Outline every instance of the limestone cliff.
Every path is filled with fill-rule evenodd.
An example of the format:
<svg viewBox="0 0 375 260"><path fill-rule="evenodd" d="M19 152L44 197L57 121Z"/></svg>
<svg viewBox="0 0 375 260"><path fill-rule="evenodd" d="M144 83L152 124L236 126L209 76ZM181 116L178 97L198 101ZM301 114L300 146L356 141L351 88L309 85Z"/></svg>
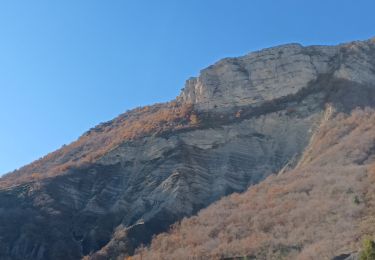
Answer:
<svg viewBox="0 0 375 260"><path fill-rule="evenodd" d="M288 95L296 93L307 86L311 82L317 80L320 75L329 74L336 78L344 79L363 84L371 84L375 81L373 55L373 39L365 42L354 42L337 46L312 46L304 47L299 44L288 44L251 53L242 57L224 59L201 71L200 77L192 78L187 81L186 86L178 98L184 102L197 104L199 109L207 109L246 105L252 104L256 105Z"/></svg>

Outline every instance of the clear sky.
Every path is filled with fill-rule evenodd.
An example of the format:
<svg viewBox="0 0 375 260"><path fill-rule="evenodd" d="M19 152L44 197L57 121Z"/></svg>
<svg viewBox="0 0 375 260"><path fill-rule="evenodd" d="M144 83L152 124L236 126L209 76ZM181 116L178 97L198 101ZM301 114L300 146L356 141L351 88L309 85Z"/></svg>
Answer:
<svg viewBox="0 0 375 260"><path fill-rule="evenodd" d="M1 0L0 5L0 174L10 171L34 160L74 140L90 127L112 118L128 109L143 105L170 100L178 95L188 77L197 75L201 69L224 57L242 55L254 50L290 42L299 42L306 45L315 44L333 44L358 39L365 39L375 36L375 1L347 0L190 0L65 0L61 1L39 0L28 1L14 0Z"/></svg>

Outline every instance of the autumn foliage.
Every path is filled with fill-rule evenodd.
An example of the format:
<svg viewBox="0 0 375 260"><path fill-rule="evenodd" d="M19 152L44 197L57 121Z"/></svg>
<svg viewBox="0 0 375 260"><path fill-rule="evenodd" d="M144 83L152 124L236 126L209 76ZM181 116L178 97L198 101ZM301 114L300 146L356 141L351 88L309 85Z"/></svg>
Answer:
<svg viewBox="0 0 375 260"><path fill-rule="evenodd" d="M198 126L198 116L193 112L193 106L189 104L181 104L177 102L168 102L170 103L159 104L138 108L125 113L119 116L113 120L99 125L91 129L80 137L77 141L65 146L26 166L5 176L0 179L0 187L18 184L42 179L46 177L56 176L77 167L97 161L102 155L115 148L123 142L129 141L151 135L156 135L165 133L169 131L176 131Z"/></svg>

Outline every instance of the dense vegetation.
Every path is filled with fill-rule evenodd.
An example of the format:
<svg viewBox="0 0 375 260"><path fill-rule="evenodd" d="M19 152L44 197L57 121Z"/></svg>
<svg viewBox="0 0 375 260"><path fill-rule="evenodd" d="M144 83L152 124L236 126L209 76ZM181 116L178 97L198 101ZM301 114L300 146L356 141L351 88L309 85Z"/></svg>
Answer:
<svg viewBox="0 0 375 260"><path fill-rule="evenodd" d="M330 259L335 256L359 250L363 237L375 235L375 112L369 109L353 111L351 115L328 113L319 130L295 169L285 173L272 176L242 194L234 194L203 210L196 216L182 220L168 232L156 236L149 247L138 248L138 254L131 259L219 259L229 257L248 257L255 256L259 259Z"/></svg>

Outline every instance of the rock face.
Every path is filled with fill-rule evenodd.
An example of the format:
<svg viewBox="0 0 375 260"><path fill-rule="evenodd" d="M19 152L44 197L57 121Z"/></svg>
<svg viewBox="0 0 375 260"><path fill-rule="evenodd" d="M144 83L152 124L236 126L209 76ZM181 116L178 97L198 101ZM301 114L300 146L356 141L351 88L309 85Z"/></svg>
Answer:
<svg viewBox="0 0 375 260"><path fill-rule="evenodd" d="M201 75L196 78L192 78L187 81L186 86L178 98L184 102L190 102L196 104L199 109L209 109L253 104L258 105L268 101L296 93L307 86L311 82L317 80L320 75L329 74L337 78L344 79L364 84L373 83L375 79L373 55L373 39L366 42L356 42L335 46L314 46L304 47L299 44L288 44L251 53L242 57L224 59L201 71Z"/></svg>
<svg viewBox="0 0 375 260"><path fill-rule="evenodd" d="M80 259L86 255L89 259L115 259L122 254L131 255L136 247L143 243L148 243L153 235L167 230L170 225L185 216L189 216L220 198L233 192L240 192L287 166L292 167L303 152L320 121L324 118L324 111L328 103L333 104L336 109L346 111L358 106L373 106L375 94L375 44L373 40L333 46L316 46L306 47L296 44L285 45L260 51L238 58L225 59L202 71L199 77L188 80L184 89L176 101L181 104L192 104L199 122L196 127L158 133L124 141L91 163L68 169L64 174L0 188L0 259L9 259ZM25 170L22 174L33 174Z"/></svg>

